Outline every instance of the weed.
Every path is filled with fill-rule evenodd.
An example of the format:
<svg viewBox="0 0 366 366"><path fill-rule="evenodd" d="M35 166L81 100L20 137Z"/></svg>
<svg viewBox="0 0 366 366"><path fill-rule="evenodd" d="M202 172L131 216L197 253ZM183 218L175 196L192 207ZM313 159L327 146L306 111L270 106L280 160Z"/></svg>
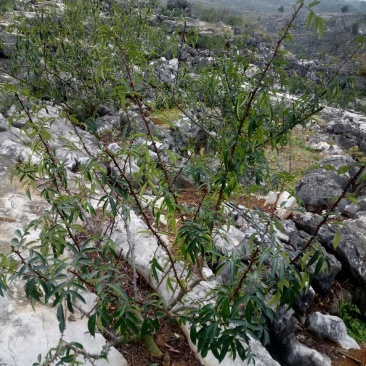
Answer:
<svg viewBox="0 0 366 366"><path fill-rule="evenodd" d="M366 342L366 322L361 319L361 313L358 307L354 304L346 302L342 302L340 305L339 314L343 320L347 328L347 331L349 335L359 342Z"/></svg>

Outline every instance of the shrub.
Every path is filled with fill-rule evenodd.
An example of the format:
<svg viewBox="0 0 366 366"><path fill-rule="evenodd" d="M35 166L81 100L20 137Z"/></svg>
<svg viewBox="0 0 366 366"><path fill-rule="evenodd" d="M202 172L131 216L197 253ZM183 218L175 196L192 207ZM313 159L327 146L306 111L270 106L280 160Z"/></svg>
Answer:
<svg viewBox="0 0 366 366"><path fill-rule="evenodd" d="M214 51L220 51L224 50L226 43L227 45L227 40L225 35L221 34L201 33L200 33L196 42L195 46L198 48L206 49Z"/></svg>
<svg viewBox="0 0 366 366"><path fill-rule="evenodd" d="M362 77L366 77L366 65L361 65L358 70L358 75Z"/></svg>
<svg viewBox="0 0 366 366"><path fill-rule="evenodd" d="M248 243L245 263L233 254L218 252L214 245L215 238L227 222L225 203L264 187L260 183L271 178L266 153L270 149L279 149L287 144L292 129L299 125L305 126L309 119L320 110L328 85L319 85L290 103L273 97L279 90L277 85L288 85L289 78L284 71L285 61L280 47L299 12L305 7L305 1L298 1L293 15L280 37L274 50L261 69L253 70L250 60L238 52L216 57L216 65L201 66L190 82L188 66L181 65L174 84L168 87L149 71L147 82L143 70L151 71L149 61L167 39L157 43L156 29L149 27L150 8L138 8L113 4L108 14L101 14L99 1L66 1L66 11L62 14L40 12L32 27L24 25L18 29L23 33L10 73L22 81L22 87L2 84L2 92L15 98L18 112L9 122L21 118L27 121L22 131L30 148L40 159L36 167L31 161L20 161L13 170L30 195L35 185L52 208L30 224L12 240L12 255L8 258L1 257L0 294L6 289L9 278L26 277L26 288L29 298L56 306L61 334L65 330L64 307L72 311L75 297L82 301L85 288L95 292L99 300L88 316L88 331L93 337L97 330L106 332L113 339L105 346L137 340L153 342L151 336L159 327L159 318L169 317L190 325L190 337L204 357L210 350L220 362L230 352L234 358L251 359L249 343L251 335L265 344L269 342L268 323L273 319L277 306L292 306L304 287L308 287L324 264L324 250L312 237L295 257L277 244L274 234L280 223L271 216L259 213L267 228L252 235ZM193 124L201 130L201 140L211 148L204 156L190 154L186 159L172 150L162 151L157 147L159 139L146 116L143 104L150 102L151 94L160 96L156 101L162 109L175 107L189 116ZM169 293L165 302L154 294L142 300L137 296L136 258L129 219L138 214L145 223L146 229L159 246L150 262L151 272L146 275L157 291ZM131 124L143 124L142 132L130 135L125 130L104 140L95 133L99 148L91 151L76 127L82 123L87 129L94 125L99 106L106 102L126 112L134 106ZM64 137L60 140L72 150L81 151L89 158L86 163L75 162L72 168L78 174L69 189L69 172L64 161L52 147L54 138L50 133L54 117L37 119L38 111L47 109L50 103L59 106L80 140L76 146ZM188 297L205 278L204 272L206 260L220 271L228 264L232 268L228 282L211 290L208 298L192 301ZM183 170L188 171L200 197L197 206L183 201L175 184ZM124 233L129 249L122 252L110 234L117 224ZM121 279L126 266L133 274L133 291L128 294ZM153 210L154 218L146 211L145 192L162 204ZM221 36L207 41L210 47L220 49L226 38ZM27 242L32 229L42 229L37 242ZM309 7L310 17L319 31L321 21ZM138 167L133 173L127 167L132 159ZM191 118L191 113L200 110L200 119ZM111 140L119 147L111 151L108 146ZM59 347L70 357L71 348ZM164 239L163 235L170 235L172 246ZM270 241L257 240L267 234ZM172 38L177 51L181 46ZM154 159L148 146L153 146ZM276 183L282 184L280 175ZM251 183L243 187L242 181Z"/></svg>

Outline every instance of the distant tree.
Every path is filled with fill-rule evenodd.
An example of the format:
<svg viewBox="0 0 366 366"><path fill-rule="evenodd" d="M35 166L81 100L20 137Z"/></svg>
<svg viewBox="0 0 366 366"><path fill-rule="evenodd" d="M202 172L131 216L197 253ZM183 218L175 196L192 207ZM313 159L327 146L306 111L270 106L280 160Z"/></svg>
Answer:
<svg viewBox="0 0 366 366"><path fill-rule="evenodd" d="M352 35L356 35L356 37L359 33L359 23L355 22L354 22L351 27L351 31Z"/></svg>
<svg viewBox="0 0 366 366"><path fill-rule="evenodd" d="M280 12L284 12L284 6L283 5L279 7L278 10Z"/></svg>
<svg viewBox="0 0 366 366"><path fill-rule="evenodd" d="M191 4L186 0L168 0L167 3L167 9L170 10L177 12L178 11L182 12L183 11L190 15L191 11Z"/></svg>
<svg viewBox="0 0 366 366"><path fill-rule="evenodd" d="M349 6L347 5L343 6L341 9L342 13L347 13L349 10Z"/></svg>

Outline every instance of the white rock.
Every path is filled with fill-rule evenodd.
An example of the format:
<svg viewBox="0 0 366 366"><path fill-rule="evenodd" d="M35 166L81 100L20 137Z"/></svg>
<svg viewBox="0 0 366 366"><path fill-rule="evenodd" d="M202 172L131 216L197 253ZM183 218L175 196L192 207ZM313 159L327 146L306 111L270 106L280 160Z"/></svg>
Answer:
<svg viewBox="0 0 366 366"><path fill-rule="evenodd" d="M160 247L158 247L156 240L151 234L147 233L145 224L136 216L134 212L131 212L130 228L131 234L134 239L135 251L135 264L137 269L152 286L156 289L156 283L151 276L150 264L153 257L157 259L161 266L167 268L167 262L166 255ZM210 279L210 282L202 282L186 295L183 301L189 304L199 303L200 305L210 291L219 285L214 279ZM255 360L256 366L280 366L269 354L263 346L258 342L252 341L251 343ZM238 359L233 360L228 354L220 365L218 361L210 351L204 359L198 355L197 356L201 361L203 365L212 366L248 366L249 362ZM115 227L115 231L112 235L111 239L120 247L124 249L122 253L126 253L129 248L126 238L124 224L121 220L117 220ZM156 291L162 297L164 304L168 304L173 295L167 288L165 279ZM233 226L230 229L239 237L234 240L236 245L240 245L240 238L244 234ZM196 347L189 341L189 328L186 326L181 327L186 334L191 347L194 351ZM178 264L178 270L182 270L185 266ZM218 240L223 240L218 235ZM225 241L221 241L224 246ZM162 239L166 241L163 235ZM181 306L178 303L177 307Z"/></svg>
<svg viewBox="0 0 366 366"><path fill-rule="evenodd" d="M276 204L278 198L278 194L276 192L270 191L267 195L267 196L263 197L266 199L265 204L267 205L271 205Z"/></svg>
<svg viewBox="0 0 366 366"><path fill-rule="evenodd" d="M24 284L19 284L10 289L5 293L5 297L0 297L0 365L9 366L26 366L31 365L36 362L39 354L41 354L43 358L50 349L57 346L61 336L55 308L50 308L43 305L36 305L34 311L29 300L25 296L23 288ZM104 337L97 332L95 338L91 337L87 332L87 318L80 319L80 314L76 311L76 321L67 320L66 328L63 339L67 342L77 342L82 344L86 352L94 354L101 352L105 341ZM127 366L127 362L119 352L113 348L108 355L108 361L104 360L95 361L94 365L103 366ZM93 365L88 361L84 361L84 357L80 356L79 360L84 362L84 365ZM67 313L65 318L68 319L70 313Z"/></svg>
<svg viewBox="0 0 366 366"><path fill-rule="evenodd" d="M121 149L119 145L116 143L112 143L108 145L108 151L112 153L117 154L120 150Z"/></svg>
<svg viewBox="0 0 366 366"><path fill-rule="evenodd" d="M308 317L308 329L315 334L321 337L326 338L336 343L341 347L345 349L360 349L360 348L356 341L347 334L346 327L342 319L336 316L324 315L318 312L315 312Z"/></svg>
<svg viewBox="0 0 366 366"><path fill-rule="evenodd" d="M243 244L244 234L244 233L235 227L231 225L228 231L226 231L226 226L223 226L220 230L220 234L216 234L214 238L214 243L216 247L217 248L221 251L226 251L229 253L233 252L236 248L241 248L239 247Z"/></svg>
<svg viewBox="0 0 366 366"><path fill-rule="evenodd" d="M170 62L168 63L172 70L173 69L174 71L178 71L179 63L178 59L176 58L174 58L168 61Z"/></svg>
<svg viewBox="0 0 366 366"><path fill-rule="evenodd" d="M281 193L280 197L278 198L276 206L277 206L276 211L277 216L281 219L287 219L289 214L290 216L294 209L298 207L298 205L296 199L290 193L285 191Z"/></svg>
<svg viewBox="0 0 366 366"><path fill-rule="evenodd" d="M293 365L297 365L302 366L299 364L299 360L308 359L308 365L317 366L331 366L332 364L330 358L324 355L313 349L308 348L300 343L296 343L291 351L291 356L287 360L288 364Z"/></svg>

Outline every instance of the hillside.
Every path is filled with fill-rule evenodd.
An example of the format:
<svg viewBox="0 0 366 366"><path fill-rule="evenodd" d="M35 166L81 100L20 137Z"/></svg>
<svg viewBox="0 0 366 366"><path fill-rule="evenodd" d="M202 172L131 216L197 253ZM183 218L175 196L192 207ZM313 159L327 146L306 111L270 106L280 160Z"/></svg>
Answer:
<svg viewBox="0 0 366 366"><path fill-rule="evenodd" d="M256 16L190 6L185 0L174 0L159 8L154 1L98 0L9 1L0 8L0 181L0 365L27 366L75 365L82 363L93 366L190 366L194 365L281 366L350 366L353 361L361 365L366 355L366 116L363 112L366 37L362 34L364 17L349 8L344 14L330 13L330 6L338 7L342 2L308 7L304 1L298 1L290 13L285 3L283 13L267 2L246 2Z"/></svg>

